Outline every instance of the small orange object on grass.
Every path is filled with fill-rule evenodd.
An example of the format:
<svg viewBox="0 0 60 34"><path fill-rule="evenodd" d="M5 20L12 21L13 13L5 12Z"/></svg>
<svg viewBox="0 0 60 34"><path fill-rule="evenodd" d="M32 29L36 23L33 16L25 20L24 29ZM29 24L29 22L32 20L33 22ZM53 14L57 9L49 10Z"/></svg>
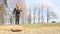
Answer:
<svg viewBox="0 0 60 34"><path fill-rule="evenodd" d="M19 32L26 29L22 28L11 28L10 30L13 32Z"/></svg>

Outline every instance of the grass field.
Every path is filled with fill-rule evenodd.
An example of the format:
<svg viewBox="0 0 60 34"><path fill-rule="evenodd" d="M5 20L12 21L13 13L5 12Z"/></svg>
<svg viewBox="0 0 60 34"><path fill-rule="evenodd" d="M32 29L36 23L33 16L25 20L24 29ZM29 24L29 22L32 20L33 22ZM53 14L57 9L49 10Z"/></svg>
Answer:
<svg viewBox="0 0 60 34"><path fill-rule="evenodd" d="M0 34L60 34L60 23L47 23L49 24L45 23L42 23L38 24L27 24L15 25L0 25ZM26 29L20 32L14 32L10 31L10 28L24 28Z"/></svg>

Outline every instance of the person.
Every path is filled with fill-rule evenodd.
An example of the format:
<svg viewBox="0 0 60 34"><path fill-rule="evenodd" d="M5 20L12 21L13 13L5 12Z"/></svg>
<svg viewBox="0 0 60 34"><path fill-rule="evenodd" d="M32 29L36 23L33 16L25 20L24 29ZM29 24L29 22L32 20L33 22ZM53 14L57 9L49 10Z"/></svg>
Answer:
<svg viewBox="0 0 60 34"><path fill-rule="evenodd" d="M19 24L19 20L20 12L22 12L20 5L20 4L17 3L16 6L13 11L13 15L15 12L15 24L18 25Z"/></svg>

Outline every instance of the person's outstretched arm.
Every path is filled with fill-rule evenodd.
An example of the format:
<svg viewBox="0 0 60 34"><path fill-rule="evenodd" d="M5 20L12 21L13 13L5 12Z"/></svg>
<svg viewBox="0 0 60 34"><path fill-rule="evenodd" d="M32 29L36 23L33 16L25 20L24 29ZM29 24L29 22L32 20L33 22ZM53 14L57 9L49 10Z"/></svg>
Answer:
<svg viewBox="0 0 60 34"><path fill-rule="evenodd" d="M13 13L14 14L16 10L16 8L14 8Z"/></svg>

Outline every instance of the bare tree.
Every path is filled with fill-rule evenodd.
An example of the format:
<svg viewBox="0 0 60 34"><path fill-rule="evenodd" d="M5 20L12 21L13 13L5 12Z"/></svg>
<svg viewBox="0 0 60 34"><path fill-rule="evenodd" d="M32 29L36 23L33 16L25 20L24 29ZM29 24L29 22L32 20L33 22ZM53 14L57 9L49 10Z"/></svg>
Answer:
<svg viewBox="0 0 60 34"><path fill-rule="evenodd" d="M56 15L53 11L53 8L49 7L47 9L47 23L48 23L50 19L56 19Z"/></svg>
<svg viewBox="0 0 60 34"><path fill-rule="evenodd" d="M36 8L36 7L33 8L34 14L33 12L34 16L34 23L35 25L35 20L36 14L35 16Z"/></svg>
<svg viewBox="0 0 60 34"><path fill-rule="evenodd" d="M38 23L40 23L40 8L38 8Z"/></svg>
<svg viewBox="0 0 60 34"><path fill-rule="evenodd" d="M44 18L43 13L44 5L42 3L42 6L41 11L42 9L41 14L41 18L42 18L41 22L44 23Z"/></svg>
<svg viewBox="0 0 60 34"><path fill-rule="evenodd" d="M47 8L47 24L49 21L49 10L48 12L49 8Z"/></svg>
<svg viewBox="0 0 60 34"><path fill-rule="evenodd" d="M5 7L3 6L6 6L2 3L1 5L0 3L0 17L1 19L0 20L3 25L5 21L5 19L4 18L6 14Z"/></svg>
<svg viewBox="0 0 60 34"><path fill-rule="evenodd" d="M29 13L28 19L28 23L31 24L31 13Z"/></svg>
<svg viewBox="0 0 60 34"><path fill-rule="evenodd" d="M7 7L7 0L3 0L6 7Z"/></svg>

